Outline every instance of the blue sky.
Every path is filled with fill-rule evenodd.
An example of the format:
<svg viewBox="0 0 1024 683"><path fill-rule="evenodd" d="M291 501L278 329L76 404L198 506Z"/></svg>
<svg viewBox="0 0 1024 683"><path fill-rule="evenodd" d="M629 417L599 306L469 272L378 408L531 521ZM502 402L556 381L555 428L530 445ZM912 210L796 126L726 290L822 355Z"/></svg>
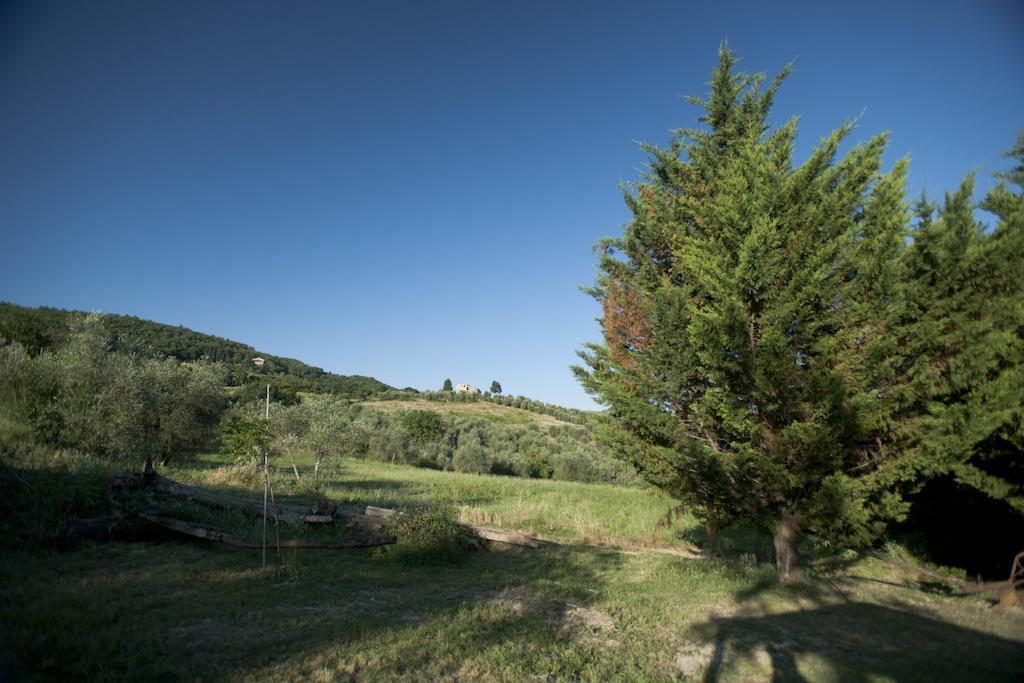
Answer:
<svg viewBox="0 0 1024 683"><path fill-rule="evenodd" d="M849 118L862 115L854 140L891 130L890 161L910 155L910 191L938 197L974 168L983 190L1024 123L1024 4L1016 0L912 3L616 2L155 2L6 2L0 13L0 301L135 315L244 341L266 352L293 357L338 373L372 375L392 385L438 389L445 377L486 387L496 378L508 392L575 407L593 407L567 370L584 341L599 339L598 307L577 289L595 279L592 244L628 221L618 183L636 179L645 161L635 141L666 142L669 129L692 124L696 113L679 96L703 93L721 41L727 38L746 70L774 72L795 58L797 67L777 99L775 120L801 115L800 159L820 137Z"/></svg>

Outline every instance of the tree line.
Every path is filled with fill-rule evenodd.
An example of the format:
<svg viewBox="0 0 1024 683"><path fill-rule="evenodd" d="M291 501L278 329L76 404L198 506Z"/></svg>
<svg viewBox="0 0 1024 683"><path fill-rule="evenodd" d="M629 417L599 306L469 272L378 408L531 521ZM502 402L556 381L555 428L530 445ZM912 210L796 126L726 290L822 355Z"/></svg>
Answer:
<svg viewBox="0 0 1024 683"><path fill-rule="evenodd" d="M314 453L319 460L350 456L459 472L627 484L639 482L631 469L596 442L592 429L573 425L547 427L473 415L442 416L430 410L384 411L367 408L351 397L303 392L271 375L232 388L233 366L204 359L186 362L131 353L118 344L105 316L93 314L71 318L59 341L42 344L34 354L16 340L0 346L0 455L10 456L14 450L39 446L88 454L137 467L147 460L160 463L222 448L233 453L254 453L264 445L280 455L294 455L297 449ZM475 395L428 396L431 400L486 400ZM382 396L393 398L423 397L415 392L391 390ZM271 419L263 422L267 384L271 386ZM503 398L511 405L543 407L539 402L527 403L525 399Z"/></svg>
<svg viewBox="0 0 1024 683"><path fill-rule="evenodd" d="M300 449L322 457L349 456L448 471L630 485L640 483L632 469L596 441L592 431L574 425L543 427L533 423L521 424L483 416L441 413L422 409L382 411L354 402L323 395L304 395L298 404L273 407L268 427L270 440L281 451ZM239 407L235 412L244 420L258 419L261 407L258 403Z"/></svg>

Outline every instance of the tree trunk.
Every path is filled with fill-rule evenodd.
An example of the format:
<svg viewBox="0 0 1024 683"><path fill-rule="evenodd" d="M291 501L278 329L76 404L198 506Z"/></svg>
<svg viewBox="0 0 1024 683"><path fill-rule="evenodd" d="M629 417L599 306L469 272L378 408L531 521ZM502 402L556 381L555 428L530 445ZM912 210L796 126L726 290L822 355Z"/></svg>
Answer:
<svg viewBox="0 0 1024 683"><path fill-rule="evenodd" d="M800 519L798 514L788 510L776 521L773 531L773 536L777 571L777 575L780 581L787 582L798 580L802 575L796 543Z"/></svg>
<svg viewBox="0 0 1024 683"><path fill-rule="evenodd" d="M709 504L705 504L705 519L706 521L705 526L707 537L707 544L709 545L714 542L717 535L718 530L713 513L713 507Z"/></svg>
<svg viewBox="0 0 1024 683"><path fill-rule="evenodd" d="M294 474L298 482L301 482L300 474L297 468L296 462L295 462L293 453L288 449L289 460L290 459Z"/></svg>

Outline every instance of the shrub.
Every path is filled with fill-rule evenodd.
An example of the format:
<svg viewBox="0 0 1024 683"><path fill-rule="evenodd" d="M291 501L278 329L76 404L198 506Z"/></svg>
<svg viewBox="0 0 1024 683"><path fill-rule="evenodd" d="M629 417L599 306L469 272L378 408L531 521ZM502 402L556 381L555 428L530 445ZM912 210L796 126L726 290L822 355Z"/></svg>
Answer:
<svg viewBox="0 0 1024 683"><path fill-rule="evenodd" d="M371 458L387 462L407 464L414 460L415 456L408 432L398 424L393 424L382 431L374 433L369 440L368 453Z"/></svg>
<svg viewBox="0 0 1024 683"><path fill-rule="evenodd" d="M443 434L443 423L441 418L436 412L424 410L412 410L403 416L402 425L409 433L415 443L424 444L437 440Z"/></svg>
<svg viewBox="0 0 1024 683"><path fill-rule="evenodd" d="M247 464L254 463L262 459L264 455L269 452L271 436L267 420L258 419L255 420L237 417L222 424L220 429L221 439L221 447L220 452L233 458L236 464Z"/></svg>
<svg viewBox="0 0 1024 683"><path fill-rule="evenodd" d="M385 557L403 564L416 566L435 565L448 565L457 563L474 541L474 536L470 530L456 522L453 513L449 510L441 508L419 510L402 513L387 528L395 534L397 541L395 545L385 549Z"/></svg>
<svg viewBox="0 0 1024 683"><path fill-rule="evenodd" d="M471 439L465 439L459 443L453 454L452 463L453 469L460 472L478 474L488 473L492 467L485 449L479 441Z"/></svg>

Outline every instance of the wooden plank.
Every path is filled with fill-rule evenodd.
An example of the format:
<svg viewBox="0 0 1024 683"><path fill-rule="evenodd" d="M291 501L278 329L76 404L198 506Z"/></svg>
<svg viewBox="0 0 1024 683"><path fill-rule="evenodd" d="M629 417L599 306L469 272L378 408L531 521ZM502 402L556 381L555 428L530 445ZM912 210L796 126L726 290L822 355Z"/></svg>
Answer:
<svg viewBox="0 0 1024 683"><path fill-rule="evenodd" d="M224 509L235 509L243 511L258 517L262 517L264 513L262 500L228 497L213 493L201 488L181 483L159 475L154 478L154 489L161 493L184 498L213 507ZM299 522L308 512L308 508L297 505L277 504L272 507L272 511L280 521L291 523Z"/></svg>
<svg viewBox="0 0 1024 683"><path fill-rule="evenodd" d="M223 543L229 546L252 549L259 549L263 547L262 542L250 541L213 529L198 526L179 520L145 512L136 512L135 515L145 520L178 533L206 540ZM287 539L274 544L284 548L325 549L340 549L374 547L383 545L394 544L396 540L394 536L384 536L368 539L312 540L302 539Z"/></svg>
<svg viewBox="0 0 1024 683"><path fill-rule="evenodd" d="M390 509L371 506L366 506L365 511L365 516L375 517L388 518L396 514L394 510Z"/></svg>

